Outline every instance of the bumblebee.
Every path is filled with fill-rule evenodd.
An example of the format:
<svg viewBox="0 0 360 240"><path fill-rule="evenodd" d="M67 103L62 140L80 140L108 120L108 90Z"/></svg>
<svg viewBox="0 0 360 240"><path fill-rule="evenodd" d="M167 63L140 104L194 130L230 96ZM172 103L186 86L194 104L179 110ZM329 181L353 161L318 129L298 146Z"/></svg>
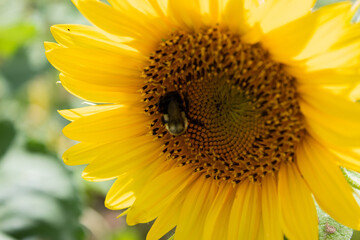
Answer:
<svg viewBox="0 0 360 240"><path fill-rule="evenodd" d="M188 126L188 122L185 110L184 103L179 93L175 91L171 91L162 96L159 101L159 112L163 114L162 121L169 133L175 136L181 135L186 131Z"/></svg>

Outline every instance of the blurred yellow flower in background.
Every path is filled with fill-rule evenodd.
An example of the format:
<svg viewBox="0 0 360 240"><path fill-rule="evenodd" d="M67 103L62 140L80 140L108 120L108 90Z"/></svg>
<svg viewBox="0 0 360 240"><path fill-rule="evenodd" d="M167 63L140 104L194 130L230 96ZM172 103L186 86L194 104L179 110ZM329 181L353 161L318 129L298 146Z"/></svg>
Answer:
<svg viewBox="0 0 360 240"><path fill-rule="evenodd" d="M46 55L51 64L60 71L60 83L71 93L85 100L102 104L59 112L72 122L63 129L66 136L80 142L65 152L63 156L65 163L70 165L89 164L82 173L85 179L91 181L117 179L108 193L105 203L109 209L126 209L127 223L131 225L156 220L146 238L157 240L176 226L175 239L283 239L283 234L290 239L318 239L317 215L313 196L321 208L339 222L354 229L360 229L360 209L339 167L360 171L359 153L355 151L360 145L360 105L353 100L358 96L352 91L359 83L360 25L350 22L358 6L347 2L335 3L312 11L314 0L299 1L271 0L259 4L254 0L207 0L197 1L155 0L107 0L111 5L95 0L72 0L77 8L95 26L73 25L56 25L50 28L57 43L45 43Z"/></svg>

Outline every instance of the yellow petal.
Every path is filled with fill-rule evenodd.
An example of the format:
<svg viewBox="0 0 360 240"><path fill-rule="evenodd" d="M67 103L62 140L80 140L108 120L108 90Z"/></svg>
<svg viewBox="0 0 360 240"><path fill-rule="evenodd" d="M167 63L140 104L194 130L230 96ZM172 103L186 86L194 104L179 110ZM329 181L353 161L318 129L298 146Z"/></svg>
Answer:
<svg viewBox="0 0 360 240"><path fill-rule="evenodd" d="M351 19L351 15L350 11L351 7L351 3L346 1L331 4L324 6L314 12L315 18L313 24L316 25L316 29L307 43L307 45L295 59L298 60L302 60L318 54L325 52L345 34L346 28L349 24Z"/></svg>
<svg viewBox="0 0 360 240"><path fill-rule="evenodd" d="M296 77L296 81L301 84L309 86L330 85L352 85L358 82L359 78L359 73L356 71L346 71L343 69L328 69L310 72L306 72L302 69L296 68L287 68L286 70L292 75Z"/></svg>
<svg viewBox="0 0 360 240"><path fill-rule="evenodd" d="M263 179L262 184L262 193L261 191L262 199L262 219L264 231L263 235L264 235L262 239L277 240L282 240L283 236L280 223L279 211L278 202L277 185L275 177L269 174Z"/></svg>
<svg viewBox="0 0 360 240"><path fill-rule="evenodd" d="M346 31L341 38L341 40L340 38L335 46L336 47L340 47L345 44L354 43L352 42L357 42L360 36L359 29L360 31L360 26L359 21L354 22L353 20L351 23L352 24L347 24ZM360 5L359 4L359 1L355 1L358 3L354 3L351 8L351 11L349 12L350 18L353 18L355 12L359 10L358 6L356 10L355 5Z"/></svg>
<svg viewBox="0 0 360 240"><path fill-rule="evenodd" d="M320 88L300 86L298 89L301 99L300 103L301 109L305 116L309 133L318 139L335 146L359 146L360 142L360 128L358 124L360 120L360 106L358 103L350 101L349 99L342 96L331 93L331 91ZM320 116L322 119L326 118L326 121L320 120Z"/></svg>
<svg viewBox="0 0 360 240"><path fill-rule="evenodd" d="M101 146L100 145L97 152L101 154L96 154L95 158L94 158L84 170L82 173L82 178L83 178L88 181L99 182L113 179L124 173L125 172L120 169L111 169L111 171L106 173L106 172L101 171L101 168L97 171L93 171L92 168L89 171L90 164L95 162L93 161L99 161L99 159L103 159L105 155L106 156L109 157L105 160L109 161L116 162L118 157L120 156L113 152L125 143L119 142L115 142L113 143L108 143ZM132 163L134 167L136 170L140 168L136 163Z"/></svg>
<svg viewBox="0 0 360 240"><path fill-rule="evenodd" d="M82 177L89 181L111 179L119 176L127 171L145 167L145 166L158 159L161 154L163 149L159 141L153 141L151 137L145 136L147 137L137 137L129 139L124 142L119 143L110 147L106 146L107 150L107 154L101 155L96 158L84 169Z"/></svg>
<svg viewBox="0 0 360 240"><path fill-rule="evenodd" d="M352 101L356 101L360 100L360 83L356 82L358 83L354 83L354 85L347 85L349 86L348 90L349 91L344 93L346 94L347 92L349 97Z"/></svg>
<svg viewBox="0 0 360 240"><path fill-rule="evenodd" d="M301 173L304 177L314 195L316 200L322 209L331 215L338 222L354 229L360 229L360 208L353 196L352 190L342 174L333 157L323 146L310 137L308 137L302 141L303 144L298 148L297 155L297 164Z"/></svg>
<svg viewBox="0 0 360 240"><path fill-rule="evenodd" d="M251 182L245 181L239 185L241 186L237 186L238 189L233 203L232 210L230 217L229 232L229 239L256 239L259 232L258 230L260 225L261 217L261 188L259 184Z"/></svg>
<svg viewBox="0 0 360 240"><path fill-rule="evenodd" d="M272 30L301 17L309 13L315 2L315 0L295 0L291 1L285 0L269 0L264 2L261 8L263 8L260 21L263 32L266 33Z"/></svg>
<svg viewBox="0 0 360 240"><path fill-rule="evenodd" d="M110 209L114 210L127 208L131 206L135 201L136 198L134 193L136 188L134 185L135 180L124 175L119 177L112 186L108 193L107 194L105 202L105 206Z"/></svg>
<svg viewBox="0 0 360 240"><path fill-rule="evenodd" d="M243 34L249 27L247 21L246 22L247 16L245 6L244 7L245 4L243 0L229 0L223 13L222 20L232 31L236 33Z"/></svg>
<svg viewBox="0 0 360 240"><path fill-rule="evenodd" d="M150 1L142 0L108 0L109 4L117 8L122 10L124 9L136 12L138 14L144 13L146 14L153 15L157 15L157 13L149 2ZM138 13L139 10L142 13Z"/></svg>
<svg viewBox="0 0 360 240"><path fill-rule="evenodd" d="M355 43L336 49L327 51L324 53L310 59L306 63L306 67L307 71L315 71L324 69L339 68L344 67L349 68L353 67L358 68L360 64L360 61L358 57L360 53L360 43L356 42Z"/></svg>
<svg viewBox="0 0 360 240"><path fill-rule="evenodd" d="M274 60L282 62L289 64L293 64L293 60L294 56L298 55L300 51L304 48L306 44L309 40L316 29L317 24L313 24L315 18L315 14L307 14L301 18L273 30L264 35L263 39L261 41L265 48L269 50ZM302 27L305 25L306 27Z"/></svg>
<svg viewBox="0 0 360 240"><path fill-rule="evenodd" d="M281 225L286 237L292 240L301 240L318 239L318 226L317 215L315 205L310 192L304 181L300 175L294 163L283 163L280 168L278 175L278 191L280 215Z"/></svg>
<svg viewBox="0 0 360 240"><path fill-rule="evenodd" d="M63 130L64 135L73 140L91 142L111 142L129 139L129 138L144 135L148 132L147 127L150 123L142 109L127 107L123 107L121 108L115 109L80 118L67 125Z"/></svg>
<svg viewBox="0 0 360 240"><path fill-rule="evenodd" d="M158 44L162 38L166 37L171 30L171 26L167 17L165 17L162 11L159 11L159 6L150 1L146 0L110 0L109 3L115 7L121 17L132 23L136 27L141 27L141 32L138 33L142 35L142 38L136 38L142 41L143 45L154 46Z"/></svg>
<svg viewBox="0 0 360 240"><path fill-rule="evenodd" d="M142 105L141 101L141 96L136 87L130 87L124 88L116 86L107 86L91 83L84 81L78 80L70 77L60 73L60 80L63 87L69 92L73 95L81 99L88 101L100 103L118 103L130 105Z"/></svg>
<svg viewBox="0 0 360 240"><path fill-rule="evenodd" d="M124 51L124 55L113 53L95 49L62 48L56 48L47 51L46 54L48 60L55 68L67 75L76 79L96 84L108 86L119 86L123 87L130 86L141 87L143 82L140 78L141 71L139 67L141 64L142 60L132 56L129 51Z"/></svg>
<svg viewBox="0 0 360 240"><path fill-rule="evenodd" d="M52 49L58 48L61 47L59 44L51 42L44 42L44 48L46 52Z"/></svg>
<svg viewBox="0 0 360 240"><path fill-rule="evenodd" d="M359 152L356 152L355 149L341 148L339 148L332 151L333 155L334 153L335 161L339 164L337 165L343 166L346 168L359 172L360 172L360 159L359 161L360 156Z"/></svg>
<svg viewBox="0 0 360 240"><path fill-rule="evenodd" d="M167 13L168 5L168 0L148 0L155 10L158 12L159 16L161 15L165 15Z"/></svg>
<svg viewBox="0 0 360 240"><path fill-rule="evenodd" d="M145 37L154 34L152 30L147 28L146 24L140 24L140 22L146 23L146 15L142 15L138 21L134 21L134 18L130 14L136 14L136 12L132 11L128 13L123 12L97 0L73 0L73 2L79 10L91 23L100 28L114 35L131 37L141 39Z"/></svg>
<svg viewBox="0 0 360 240"><path fill-rule="evenodd" d="M173 201L185 188L194 181L194 176L197 176L197 174L191 175L193 171L189 167L185 166L186 167L176 167L160 175L156 178L148 182L144 188L143 192L140 193L132 207L130 209L127 216L127 223L130 225L134 225L138 223L148 222L156 218L162 212L169 202Z"/></svg>
<svg viewBox="0 0 360 240"><path fill-rule="evenodd" d="M256 239L259 232L260 223L261 219L261 189L260 184L256 183L250 182L248 190L245 194L243 203L242 210L239 214L241 215L240 221L239 232L240 239Z"/></svg>
<svg viewBox="0 0 360 240"><path fill-rule="evenodd" d="M139 169L135 169L129 172L127 172L120 176L118 178L112 186L106 196L105 203L106 207L110 209L121 209L129 207L133 204L135 200L137 195L142 191L147 181L151 180L155 173L157 169L161 168L161 164L160 161L156 161L143 168Z"/></svg>
<svg viewBox="0 0 360 240"><path fill-rule="evenodd" d="M323 7L312 13L308 12L306 15L276 29L266 34L265 35L262 41L263 45L269 50L275 60L291 64L297 64L293 62L296 61L302 60L326 51L341 37L345 30L344 30L346 21L349 21L349 10L352 5L348 2L343 2L341 3L333 4Z"/></svg>
<svg viewBox="0 0 360 240"><path fill-rule="evenodd" d="M105 50L110 52L122 54L124 50L135 51L135 49L131 49L127 44L121 42L130 41L132 38L118 37L113 40L114 36L109 35L97 28L92 26L72 24L60 24L51 26L51 31L53 36L57 42L64 46L69 47L73 47L92 48Z"/></svg>
<svg viewBox="0 0 360 240"><path fill-rule="evenodd" d="M106 152L101 151L104 149L104 144L98 144L82 142L75 145L71 147L65 151L62 157L64 161L65 164L70 165L79 165L91 163L98 155L101 155Z"/></svg>
<svg viewBox="0 0 360 240"><path fill-rule="evenodd" d="M333 131L333 130L323 126L323 125L318 123L314 121L307 121L306 124L306 128L308 133L314 138L330 147L337 147L335 146L348 148L348 147L352 148L357 147L360 145L360 140L358 137L350 136L345 136L344 134L337 132Z"/></svg>
<svg viewBox="0 0 360 240"><path fill-rule="evenodd" d="M227 234L228 229L222 227L220 228L216 226L229 226L229 221L232 203L235 194L233 185L229 183L221 183L217 190L216 196L207 214L206 220L204 228L203 239L211 240L224 239L228 239Z"/></svg>
<svg viewBox="0 0 360 240"><path fill-rule="evenodd" d="M325 89L319 87L315 88L299 87L298 92L300 93L301 99L312 105L314 107L321 110L330 115L335 116L341 115L343 117L347 119L351 119L360 117L360 105L354 102L350 101L346 98L332 93L332 92Z"/></svg>
<svg viewBox="0 0 360 240"><path fill-rule="evenodd" d="M260 221L259 232L257 238L257 240L262 240L266 239L265 234L264 226L263 221ZM274 238L270 238L272 239L276 239L275 236Z"/></svg>
<svg viewBox="0 0 360 240"><path fill-rule="evenodd" d="M242 40L247 43L254 44L258 42L262 36L262 30L259 23L257 21L257 17L254 17L254 14L258 14L259 2L255 0L231 0L227 1L222 1L226 4L222 13L222 17L221 21L230 28L233 32L238 33L242 35Z"/></svg>
<svg viewBox="0 0 360 240"><path fill-rule="evenodd" d="M359 126L360 117L355 116L357 111L360 111L360 105L356 103L350 101L344 101L344 108L339 109L338 115L331 114L326 112L326 108L330 108L330 106L325 106L317 108L311 105L309 101L305 102L306 101L299 101L301 109L301 111L307 119L307 122L314 121L319 124L341 135L342 135L354 138L360 138L360 124ZM347 118L341 114L345 107L345 102L348 105L352 105L354 110L353 118ZM337 106L331 106L335 111ZM323 120L326 119L326 121Z"/></svg>
<svg viewBox="0 0 360 240"><path fill-rule="evenodd" d="M179 217L181 213L181 208L182 208L185 197L184 195L180 195L177 199L169 203L160 214L152 226L147 235L146 240L158 240L171 230L177 225Z"/></svg>
<svg viewBox="0 0 360 240"><path fill-rule="evenodd" d="M105 112L111 110L117 109L122 107L122 105L114 104L110 104L112 105L96 105L79 108L73 109L60 110L58 111L60 115L70 121L72 121L88 116L102 112Z"/></svg>
<svg viewBox="0 0 360 240"><path fill-rule="evenodd" d="M175 235L175 239L187 239L190 235L194 239L203 239L203 231L206 218L206 214L214 200L215 194L216 183L211 179L206 179L203 177L201 177L195 181L187 194L183 204L177 226Z"/></svg>
<svg viewBox="0 0 360 240"><path fill-rule="evenodd" d="M182 27L190 30L197 29L201 26L201 21L202 17L200 13L200 9L199 0L186 0L182 1L174 0L169 0L168 3L168 16L176 23L180 26Z"/></svg>
<svg viewBox="0 0 360 240"><path fill-rule="evenodd" d="M249 187L249 181L244 181L241 183L237 184L236 189L236 191L231 210L230 214L229 223L228 227L229 227L228 235L228 239L231 240L236 240L240 239L239 236L239 231L238 233L240 222L241 216L241 212L243 208L243 204L245 196Z"/></svg>
<svg viewBox="0 0 360 240"><path fill-rule="evenodd" d="M216 226L228 226L230 224L229 222L232 206L233 201L232 201L234 197L233 194L230 201L222 208L222 211L216 221ZM228 228L226 227L222 227L224 228L216 228L211 238L208 239L210 240L225 239L229 239L229 235Z"/></svg>
<svg viewBox="0 0 360 240"><path fill-rule="evenodd" d="M252 28L243 35L241 36L241 40L245 43L251 44L255 44L259 43L262 38L263 34L260 26L259 23L255 23Z"/></svg>
<svg viewBox="0 0 360 240"><path fill-rule="evenodd" d="M139 51L148 55L160 41L163 38L171 31L166 17L160 18L151 14L145 13L140 10L144 10L143 6L139 10L131 4L126 1L112 1L113 7L101 2L97 0L73 0L74 3L83 15L92 23L101 29L115 36L128 37L134 38L135 42L139 41L141 44L131 46L135 47L139 46ZM149 3L153 6L154 4ZM151 8L150 6L147 10Z"/></svg>
<svg viewBox="0 0 360 240"><path fill-rule="evenodd" d="M206 15L208 14L210 18L209 24L216 24L220 19L219 20L220 10L219 5L220 5L218 0L201 0L199 1L200 5L200 11L202 15Z"/></svg>
<svg viewBox="0 0 360 240"><path fill-rule="evenodd" d="M150 12L148 8L151 8L147 6L151 5L151 7L156 14L152 14L154 15L156 20L158 20L157 16L160 17L162 26L164 23L164 36L168 34L168 33L173 27L173 23L169 20L168 16L166 16L168 12L168 0L139 0L135 0L136 4L134 5L142 5L140 9L144 9L144 13L145 12ZM145 9L144 8L144 6L143 2L145 1L146 2ZM155 26L160 24L158 23L160 22L156 22ZM159 34L157 34L158 36L159 38ZM149 5L147 5L148 2Z"/></svg>

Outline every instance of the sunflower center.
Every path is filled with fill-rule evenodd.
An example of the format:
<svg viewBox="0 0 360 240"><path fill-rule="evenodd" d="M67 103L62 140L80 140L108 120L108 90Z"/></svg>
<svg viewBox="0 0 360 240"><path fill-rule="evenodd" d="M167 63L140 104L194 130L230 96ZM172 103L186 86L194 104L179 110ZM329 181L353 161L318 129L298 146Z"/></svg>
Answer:
<svg viewBox="0 0 360 240"><path fill-rule="evenodd" d="M285 72L282 65L273 61L261 46L242 43L240 36L232 33L225 28L207 28L195 33L182 32L178 31L171 34L150 57L149 64L144 70L145 83L142 92L145 105L145 112L153 118L150 133L165 143L163 151L167 158L177 161L182 165L191 164L196 172L203 172L206 177L238 183L245 179L257 181L270 172L277 172L281 161L294 161L296 145L303 135L305 130L296 95L295 79Z"/></svg>

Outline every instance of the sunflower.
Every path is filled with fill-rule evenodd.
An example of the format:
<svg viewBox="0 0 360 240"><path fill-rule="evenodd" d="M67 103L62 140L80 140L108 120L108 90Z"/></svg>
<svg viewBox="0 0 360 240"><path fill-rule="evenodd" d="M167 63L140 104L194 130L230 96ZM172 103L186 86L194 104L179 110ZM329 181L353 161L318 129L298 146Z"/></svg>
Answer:
<svg viewBox="0 0 360 240"><path fill-rule="evenodd" d="M185 0L110 0L106 3L95 0L72 0L77 8L94 25L56 25L50 28L57 43L45 43L46 55L51 64L60 71L60 80L64 88L77 97L100 104L81 108L60 111L61 115L72 122L63 129L65 136L80 142L66 151L63 156L65 163L71 165L88 164L83 173L83 178L89 181L116 180L106 196L105 205L111 209L125 209L127 224L132 225L156 220L146 238L157 240L176 226L175 239L235 239L283 239L283 235L290 239L318 239L317 216L314 200L337 221L354 229L360 229L360 208L353 196L353 191L344 178L340 166L360 172L359 152L355 150L360 147L360 105L354 101L357 96L352 91L359 82L360 52L360 25L351 21L358 6L347 2L334 3L314 10L314 0L299 1L271 0L259 3L254 0Z"/></svg>

